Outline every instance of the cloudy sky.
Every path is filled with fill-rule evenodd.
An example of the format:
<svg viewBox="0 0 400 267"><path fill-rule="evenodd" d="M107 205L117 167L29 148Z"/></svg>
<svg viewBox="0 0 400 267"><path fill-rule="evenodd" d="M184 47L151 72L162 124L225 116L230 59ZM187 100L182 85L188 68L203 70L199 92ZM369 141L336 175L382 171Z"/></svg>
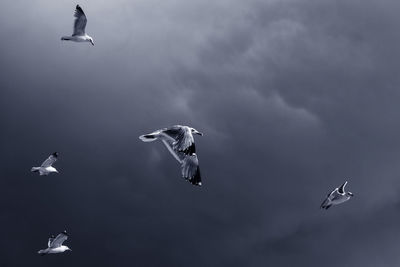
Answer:
<svg viewBox="0 0 400 267"><path fill-rule="evenodd" d="M79 1L88 18L87 33L93 37L96 44L60 42L60 36L71 34L75 1L44 1L3 0L0 12L0 124L0 174L0 266L186 266L200 267L207 266L347 266L380 267L400 265L400 223L400 125L400 32L400 1L344 0L149 0ZM195 138L203 179L203 188L193 187L181 178L178 164L161 143L142 143L138 135L175 124L191 125L206 135ZM356 196L347 203L324 212L318 208L326 194L345 180L349 181L348 187ZM48 237L65 229L71 234L67 244L73 252L40 258L36 251L46 247ZM30 168L39 164L54 150L60 154L56 167L61 174L41 177L29 172Z"/></svg>

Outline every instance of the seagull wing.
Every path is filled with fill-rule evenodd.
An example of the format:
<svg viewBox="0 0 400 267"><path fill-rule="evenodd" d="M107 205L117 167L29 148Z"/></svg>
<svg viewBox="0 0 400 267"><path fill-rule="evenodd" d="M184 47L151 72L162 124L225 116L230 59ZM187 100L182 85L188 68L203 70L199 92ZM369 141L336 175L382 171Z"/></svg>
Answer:
<svg viewBox="0 0 400 267"><path fill-rule="evenodd" d="M323 208L325 208L331 201L331 199L330 198L333 192L331 192L331 194L330 192L322 203L320 207Z"/></svg>
<svg viewBox="0 0 400 267"><path fill-rule="evenodd" d="M56 152L52 154L42 163L41 167L45 168L51 166L52 166L53 163L56 162L58 155L58 153Z"/></svg>
<svg viewBox="0 0 400 267"><path fill-rule="evenodd" d="M348 182L346 181L345 183L341 185L338 189L338 191L340 194L344 194L344 189Z"/></svg>
<svg viewBox="0 0 400 267"><path fill-rule="evenodd" d="M334 198L335 192L338 190L336 189L327 194L327 196L323 202L322 203L320 207L320 208L324 208L328 209L331 202Z"/></svg>
<svg viewBox="0 0 400 267"><path fill-rule="evenodd" d="M82 9L79 5L77 5L75 11L74 16L75 18L73 35L71 36L81 35L85 35L85 28L87 23L87 19Z"/></svg>
<svg viewBox="0 0 400 267"><path fill-rule="evenodd" d="M68 236L65 230L64 232L63 232L58 235L54 239L50 244L51 249L52 248L55 248L60 247L63 243L65 241L68 239Z"/></svg>
<svg viewBox="0 0 400 267"><path fill-rule="evenodd" d="M182 162L182 167L181 165L182 170L182 174L183 178L184 178L194 185L202 186L201 185L201 177L198 160L196 153L191 155L186 155Z"/></svg>
<svg viewBox="0 0 400 267"><path fill-rule="evenodd" d="M55 238L53 237L55 236L53 236L49 238L48 243L48 247L50 247L52 242L53 242Z"/></svg>
<svg viewBox="0 0 400 267"><path fill-rule="evenodd" d="M189 127L177 125L170 128L163 129L161 133L173 139L174 139L173 148L175 150L179 152L183 152L185 154L190 155L196 152L195 149L193 136Z"/></svg>
<svg viewBox="0 0 400 267"><path fill-rule="evenodd" d="M322 203L320 206L320 208L325 208L330 202L329 197L327 197Z"/></svg>
<svg viewBox="0 0 400 267"><path fill-rule="evenodd" d="M172 141L168 139L162 139L162 141L169 151L179 163L182 163L185 156L183 153L175 151L173 148L173 141Z"/></svg>

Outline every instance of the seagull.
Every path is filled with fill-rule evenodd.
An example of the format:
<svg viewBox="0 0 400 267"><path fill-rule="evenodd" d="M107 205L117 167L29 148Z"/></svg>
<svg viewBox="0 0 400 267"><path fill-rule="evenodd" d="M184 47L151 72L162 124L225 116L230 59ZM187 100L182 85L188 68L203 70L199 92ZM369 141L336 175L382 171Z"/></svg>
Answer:
<svg viewBox="0 0 400 267"><path fill-rule="evenodd" d="M327 210L328 209L333 205L337 205L343 203L347 201L352 197L354 196L353 193L349 192L345 192L345 190L344 189L348 182L347 181L338 188L336 188L330 193L329 193L327 197L323 202L320 207Z"/></svg>
<svg viewBox="0 0 400 267"><path fill-rule="evenodd" d="M148 134L142 135L138 138L145 142L151 142L157 140L161 140L170 152L174 157L181 165L181 169L182 177L194 185L200 186L202 185L198 159L196 153L196 152L193 134L196 134L201 136L204 134L191 127L187 126L176 125L171 127L158 130Z"/></svg>
<svg viewBox="0 0 400 267"><path fill-rule="evenodd" d="M44 249L38 251L38 254L42 255L51 254L60 253L70 250L68 251L73 251L67 246L62 245L64 241L65 241L68 239L68 235L66 231L63 232L57 235L57 237L56 237L53 236L49 238L48 243L48 248Z"/></svg>
<svg viewBox="0 0 400 267"><path fill-rule="evenodd" d="M74 26L74 30L72 36L64 36L60 39L63 40L68 40L76 42L89 42L94 46L93 38L88 35L85 32L85 28L87 23L87 19L82 9L79 5L77 5L75 11L74 15L75 19Z"/></svg>
<svg viewBox="0 0 400 267"><path fill-rule="evenodd" d="M55 152L49 156L42 164L40 167L33 167L31 168L31 172L39 172L40 176L44 175L48 175L48 174L53 172L58 173L58 171L53 167L51 166L57 161L58 155L58 154L59 153Z"/></svg>

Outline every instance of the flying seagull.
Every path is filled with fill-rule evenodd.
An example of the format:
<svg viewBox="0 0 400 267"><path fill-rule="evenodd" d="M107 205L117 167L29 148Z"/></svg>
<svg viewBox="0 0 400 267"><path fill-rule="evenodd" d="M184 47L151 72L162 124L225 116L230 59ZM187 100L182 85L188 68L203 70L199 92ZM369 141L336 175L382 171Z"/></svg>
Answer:
<svg viewBox="0 0 400 267"><path fill-rule="evenodd" d="M31 172L39 172L40 175L48 175L48 174L53 172L58 173L58 171L53 167L51 166L57 161L58 155L58 154L59 153L55 152L49 156L42 164L40 167L33 167L31 168Z"/></svg>
<svg viewBox="0 0 400 267"><path fill-rule="evenodd" d="M343 203L347 201L352 197L353 197L353 193L347 191L346 193L345 190L345 186L346 186L348 182L346 180L346 182L339 187L340 188L336 188L330 193L329 193L327 197L323 202L320 207L327 210L328 209L333 205L337 205Z"/></svg>
<svg viewBox="0 0 400 267"><path fill-rule="evenodd" d="M75 10L74 17L75 17L74 28L72 36L64 36L60 39L63 40L68 40L76 42L89 42L93 45L94 45L93 38L88 35L85 32L85 28L87 23L87 19L82 9L79 5L77 5Z"/></svg>
<svg viewBox="0 0 400 267"><path fill-rule="evenodd" d="M195 129L187 126L176 125L171 127L158 130L148 134L142 135L138 138L145 142L151 142L157 140L161 140L170 152L174 157L181 165L182 177L194 185L201 186L201 178L198 160L196 152L193 134L201 135L202 137L203 134Z"/></svg>
<svg viewBox="0 0 400 267"><path fill-rule="evenodd" d="M67 251L73 251L67 246L62 245L64 241L65 241L68 239L68 235L66 231L63 232L57 235L57 237L52 236L52 237L49 238L48 243L48 248L44 249L38 251L38 254L43 255L49 254L60 253Z"/></svg>

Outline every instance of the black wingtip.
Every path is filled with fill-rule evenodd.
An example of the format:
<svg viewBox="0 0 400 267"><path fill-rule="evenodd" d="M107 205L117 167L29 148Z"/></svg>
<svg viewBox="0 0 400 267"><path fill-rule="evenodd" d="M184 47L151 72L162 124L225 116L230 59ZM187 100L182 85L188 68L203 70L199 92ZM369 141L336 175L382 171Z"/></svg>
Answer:
<svg viewBox="0 0 400 267"><path fill-rule="evenodd" d="M339 193L343 194L344 193L344 189L348 182L346 180L339 188L339 190L338 188Z"/></svg>
<svg viewBox="0 0 400 267"><path fill-rule="evenodd" d="M68 234L66 230L65 230L62 232L63 234L68 236Z"/></svg>
<svg viewBox="0 0 400 267"><path fill-rule="evenodd" d="M184 177L185 179L193 185L201 187L202 185L201 179L200 168L198 167L194 176L192 177Z"/></svg>
<svg viewBox="0 0 400 267"><path fill-rule="evenodd" d="M79 5L79 3L76 7L76 10L84 14L83 10Z"/></svg>
<svg viewBox="0 0 400 267"><path fill-rule="evenodd" d="M52 156L57 157L58 157L59 153L58 152L54 152L52 155Z"/></svg>

